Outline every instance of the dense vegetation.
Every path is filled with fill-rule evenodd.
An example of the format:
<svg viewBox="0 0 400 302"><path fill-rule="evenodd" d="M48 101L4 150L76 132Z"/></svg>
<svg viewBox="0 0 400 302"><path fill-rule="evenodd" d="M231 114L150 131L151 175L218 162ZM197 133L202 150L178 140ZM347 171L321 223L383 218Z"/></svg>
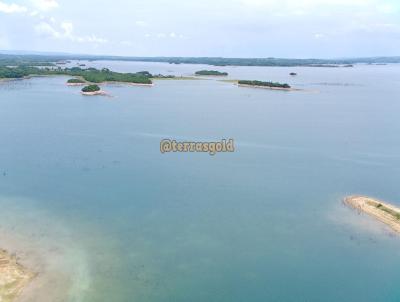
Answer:
<svg viewBox="0 0 400 302"><path fill-rule="evenodd" d="M25 76L26 76L30 75L26 73L26 70L29 68L20 67L22 68L12 68L8 67L0 66L0 78L21 78Z"/></svg>
<svg viewBox="0 0 400 302"><path fill-rule="evenodd" d="M59 67L57 68L40 68L28 66L8 67L0 67L0 78L21 78L32 75L66 75L78 77L78 76L89 82L95 83L110 82L122 82L146 84L152 84L151 75L148 71L135 73L120 73L111 71L105 68L100 70L94 68L82 69L78 67L68 68L63 69Z"/></svg>
<svg viewBox="0 0 400 302"><path fill-rule="evenodd" d="M54 66L56 65L52 62L56 61L54 59L50 60L46 57L38 56L20 55L16 55L0 54L0 66Z"/></svg>
<svg viewBox="0 0 400 302"><path fill-rule="evenodd" d="M98 85L92 84L94 85L89 85L82 88L82 92L93 92L100 91L100 87Z"/></svg>
<svg viewBox="0 0 400 302"><path fill-rule="evenodd" d="M0 66L12 66L21 65L38 66L53 65L54 62L73 60L112 60L131 61L154 62L164 62L174 64L205 64L219 66L307 66L324 67L328 66L335 67L339 65L348 65L360 63L371 64L400 63L400 57L378 57L360 58L338 59L302 59L266 58L232 58L210 57L129 57L107 56L72 55L61 55L57 54L51 55L26 55L4 54L0 54Z"/></svg>
<svg viewBox="0 0 400 302"><path fill-rule="evenodd" d="M156 74L151 76L153 77L151 78L155 78L168 79L173 79L177 77L174 75L168 75Z"/></svg>
<svg viewBox="0 0 400 302"><path fill-rule="evenodd" d="M85 83L85 81L80 79L74 78L70 79L66 82L68 83L73 84L80 84Z"/></svg>
<svg viewBox="0 0 400 302"><path fill-rule="evenodd" d="M213 76L226 76L229 74L226 72L222 72L214 70L201 70L194 73L196 74L195 75Z"/></svg>
<svg viewBox="0 0 400 302"><path fill-rule="evenodd" d="M287 88L285 89L291 88L291 86L285 83L284 84L276 82L266 82L254 80L255 81L241 80L237 82L239 83L237 84L246 85L257 86L261 86L277 88Z"/></svg>

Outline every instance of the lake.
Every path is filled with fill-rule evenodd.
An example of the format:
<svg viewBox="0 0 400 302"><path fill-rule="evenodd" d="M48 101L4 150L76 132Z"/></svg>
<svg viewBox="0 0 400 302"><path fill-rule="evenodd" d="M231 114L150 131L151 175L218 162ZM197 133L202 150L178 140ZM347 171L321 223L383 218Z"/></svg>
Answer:
<svg viewBox="0 0 400 302"><path fill-rule="evenodd" d="M340 199L349 194L371 195L400 206L398 185L400 178L400 101L400 65L358 65L353 68L267 67L217 67L134 62L98 61L84 64L124 72L147 71L186 77L201 69L215 69L229 73L229 79L265 80L284 82L304 90L291 92L239 87L212 77L201 80L160 80L152 87L135 87L117 84L101 86L114 97L86 97L79 95L80 87L66 87L67 77L44 77L0 83L0 233L7 237L14 233L22 253L43 257L45 272L56 276L54 290L67 296L67 301L164 302L318 301L399 301L400 238L382 225L343 206ZM204 153L160 153L160 141L165 138L194 141L216 141L233 138L236 152L211 155ZM290 71L298 73L296 77L289 76Z"/></svg>

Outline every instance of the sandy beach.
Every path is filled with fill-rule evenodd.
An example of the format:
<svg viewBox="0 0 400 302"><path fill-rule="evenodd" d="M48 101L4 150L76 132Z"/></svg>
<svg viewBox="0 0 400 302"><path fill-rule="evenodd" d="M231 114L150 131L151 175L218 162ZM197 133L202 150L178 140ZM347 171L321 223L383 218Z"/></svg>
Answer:
<svg viewBox="0 0 400 302"><path fill-rule="evenodd" d="M87 83L67 83L67 86L82 86L87 85Z"/></svg>
<svg viewBox="0 0 400 302"><path fill-rule="evenodd" d="M143 83L124 82L119 81L104 81L106 82L97 83L93 83L91 84L106 85L124 85L135 86L152 87L154 86L154 83L149 84Z"/></svg>
<svg viewBox="0 0 400 302"><path fill-rule="evenodd" d="M100 91L86 92L81 91L81 94L85 96L94 96L99 95L104 96L108 96L108 93L102 90L98 90Z"/></svg>
<svg viewBox="0 0 400 302"><path fill-rule="evenodd" d="M400 233L400 208L390 204L374 198L365 196L348 196L343 199L343 203L355 209L360 213L365 213L374 218L380 221L388 226L393 230Z"/></svg>
<svg viewBox="0 0 400 302"><path fill-rule="evenodd" d="M134 86L140 86L149 87L153 87L154 85L153 83L149 84L139 83L128 83L129 85Z"/></svg>

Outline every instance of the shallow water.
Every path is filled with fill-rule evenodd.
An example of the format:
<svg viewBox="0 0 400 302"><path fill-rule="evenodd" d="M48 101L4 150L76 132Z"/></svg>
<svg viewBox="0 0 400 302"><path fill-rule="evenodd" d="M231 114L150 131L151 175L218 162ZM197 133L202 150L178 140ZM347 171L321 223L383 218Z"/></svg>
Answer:
<svg viewBox="0 0 400 302"><path fill-rule="evenodd" d="M306 91L288 92L243 88L214 79L185 81L158 81L153 88L112 85L103 87L113 98L80 96L78 87L65 87L66 77L40 78L0 83L0 206L8 211L0 211L2 230L16 230L48 252L55 246L65 255L57 260L64 263L58 269L72 276L69 297L70 301L147 301L151 302L172 301L397 301L399 296L400 238L378 224L343 207L339 199L348 194L366 194L400 204L400 193L397 189L400 172L399 109L400 65L342 68L219 67L214 69L230 72L230 79L255 79L285 82ZM235 139L236 152L227 154L160 154L159 143L162 138L201 140ZM133 72L143 70L180 75L190 75L206 66L126 62L89 62L95 66ZM289 77L291 71L298 72L298 77Z"/></svg>

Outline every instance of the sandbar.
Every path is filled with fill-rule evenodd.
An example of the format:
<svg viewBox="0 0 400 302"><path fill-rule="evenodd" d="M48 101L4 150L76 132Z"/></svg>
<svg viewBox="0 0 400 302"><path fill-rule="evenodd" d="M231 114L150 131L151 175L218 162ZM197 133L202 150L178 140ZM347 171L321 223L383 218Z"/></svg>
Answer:
<svg viewBox="0 0 400 302"><path fill-rule="evenodd" d="M355 209L361 213L365 213L388 226L396 232L400 233L400 208L391 204L382 201L371 197L356 195L352 196L348 196L343 199L343 203Z"/></svg>
<svg viewBox="0 0 400 302"><path fill-rule="evenodd" d="M292 88L274 87L269 86L253 85L241 84L237 84L239 88L240 87L256 88L267 89L274 90L291 91L300 91L301 89Z"/></svg>
<svg viewBox="0 0 400 302"><path fill-rule="evenodd" d="M93 96L97 95L106 96L108 95L107 92L106 92L102 90L98 90L100 91L85 92L81 91L81 94L85 96Z"/></svg>

